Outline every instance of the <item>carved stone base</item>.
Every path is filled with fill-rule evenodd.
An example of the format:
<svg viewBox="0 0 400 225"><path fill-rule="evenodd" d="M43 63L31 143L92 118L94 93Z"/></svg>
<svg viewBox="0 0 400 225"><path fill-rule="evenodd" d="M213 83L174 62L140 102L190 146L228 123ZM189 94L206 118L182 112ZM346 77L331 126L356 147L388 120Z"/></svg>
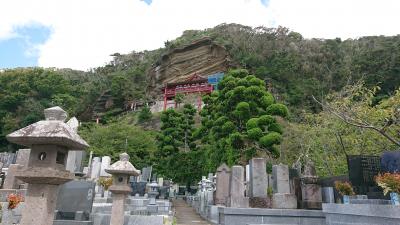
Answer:
<svg viewBox="0 0 400 225"><path fill-rule="evenodd" d="M270 198L255 197L251 197L250 199L249 197L249 206L252 208L272 208L272 199Z"/></svg>

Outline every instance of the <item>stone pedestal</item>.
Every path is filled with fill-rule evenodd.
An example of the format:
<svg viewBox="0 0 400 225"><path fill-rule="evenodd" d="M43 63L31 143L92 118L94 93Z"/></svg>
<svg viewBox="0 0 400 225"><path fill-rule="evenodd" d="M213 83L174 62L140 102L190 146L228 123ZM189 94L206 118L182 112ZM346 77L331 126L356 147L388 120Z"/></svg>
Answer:
<svg viewBox="0 0 400 225"><path fill-rule="evenodd" d="M230 199L229 203L229 207L245 208L249 207L249 200L245 195L244 172L244 168L241 166L233 166L231 171L230 186L230 195L229 199Z"/></svg>
<svg viewBox="0 0 400 225"><path fill-rule="evenodd" d="M23 168L23 166L18 164L11 164L8 169L6 177L4 183L3 188L6 189L19 189L19 185L23 183L15 177L15 173L19 170Z"/></svg>
<svg viewBox="0 0 400 225"><path fill-rule="evenodd" d="M54 214L57 198L59 186L57 185L35 184L30 184L25 199L26 204L24 209L22 213L23 216L20 223L22 225L53 225Z"/></svg>
<svg viewBox="0 0 400 225"><path fill-rule="evenodd" d="M297 207L297 199L295 195L288 193L274 193L272 199L272 204L273 208L280 209L296 209Z"/></svg>
<svg viewBox="0 0 400 225"><path fill-rule="evenodd" d="M301 178L302 201L302 208L311 209L322 209L322 198L321 187L318 183L318 178L316 175L316 171L314 166L312 162L308 161L304 168L303 174Z"/></svg>
<svg viewBox="0 0 400 225"><path fill-rule="evenodd" d="M111 213L112 213L110 224L111 225L120 225L124 224L124 208L126 196L126 194L113 194L113 200L112 209Z"/></svg>
<svg viewBox="0 0 400 225"><path fill-rule="evenodd" d="M229 167L225 164L223 164L217 169L216 178L216 186L215 199L215 203L216 205L227 206L228 204L230 185L230 177L231 171Z"/></svg>

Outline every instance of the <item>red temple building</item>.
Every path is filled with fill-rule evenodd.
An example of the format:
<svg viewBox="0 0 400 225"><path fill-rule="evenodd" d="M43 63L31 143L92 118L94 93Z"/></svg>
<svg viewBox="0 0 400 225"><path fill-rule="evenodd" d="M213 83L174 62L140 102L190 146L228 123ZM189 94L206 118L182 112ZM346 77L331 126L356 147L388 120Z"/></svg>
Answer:
<svg viewBox="0 0 400 225"><path fill-rule="evenodd" d="M197 99L198 110L201 110L202 104L201 95L211 93L213 90L213 85L208 82L208 79L203 77L196 74L194 74L186 80L181 82L171 83L167 83L164 88L164 111L166 110L171 103L168 101L174 100L176 95L177 94L181 94L185 95L192 94L198 94L198 101ZM172 104L176 107L176 104L175 100Z"/></svg>

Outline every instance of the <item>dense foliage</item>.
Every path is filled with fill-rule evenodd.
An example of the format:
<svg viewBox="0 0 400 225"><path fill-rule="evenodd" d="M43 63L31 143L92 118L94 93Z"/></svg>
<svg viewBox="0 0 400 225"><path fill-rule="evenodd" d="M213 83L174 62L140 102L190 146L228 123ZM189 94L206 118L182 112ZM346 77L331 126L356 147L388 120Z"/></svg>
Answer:
<svg viewBox="0 0 400 225"><path fill-rule="evenodd" d="M181 110L168 109L160 115L162 124L160 133L157 138L158 148L156 155L157 159L155 163L155 167L158 173L177 182L184 184L190 184L196 181L197 177L201 176L202 166L201 153L196 151L196 145L192 137L192 133L194 129L194 116L196 112L195 108L189 104L185 104Z"/></svg>
<svg viewBox="0 0 400 225"><path fill-rule="evenodd" d="M153 131L145 131L141 128L133 124L134 120L133 116L129 115L126 117L106 125L100 125L93 123L87 123L82 126L79 133L90 145L88 151L93 151L95 156L111 156L113 161L117 161L119 158L119 153L126 152L130 155L130 160L136 168L140 169L151 164L154 159L154 153L156 150L156 145L154 141L156 133Z"/></svg>
<svg viewBox="0 0 400 225"><path fill-rule="evenodd" d="M356 155L360 154L369 155L379 155L384 151L399 149L399 146L385 136L390 136L395 142L400 140L400 118L399 114L400 102L400 92L396 91L392 96L379 102L375 102L376 88L369 89L361 84L356 85L347 86L340 92L334 94L327 97L327 102L324 102L324 111L317 114L306 113L302 114L303 118L301 123L285 123L285 133L281 147L282 155L281 160L289 164L299 161L304 162L307 158L311 158L315 163L319 175L324 176L345 174L347 170L346 155Z"/></svg>
<svg viewBox="0 0 400 225"><path fill-rule="evenodd" d="M277 103L271 93L266 90L265 82L249 74L247 70L239 69L241 70L233 70L227 73L219 85L219 91L214 92L209 96L204 97L205 106L201 113L202 117L201 126L195 135L201 139L202 148L206 153L207 164L210 170L214 170L223 162L233 165L237 163L244 164L251 158L261 153L263 153L276 158L279 157L279 151L276 146L281 143L283 130L275 116L288 117L288 109L284 105Z"/></svg>
<svg viewBox="0 0 400 225"><path fill-rule="evenodd" d="M26 126L43 118L43 110L48 107L56 106L57 105L62 107L71 115L76 115L84 112L89 102L96 98L99 93L97 88L101 87L92 74L79 73L75 71L67 70L59 70L35 68L21 69L7 70L0 73L0 150L14 150L5 139L5 135L19 128Z"/></svg>

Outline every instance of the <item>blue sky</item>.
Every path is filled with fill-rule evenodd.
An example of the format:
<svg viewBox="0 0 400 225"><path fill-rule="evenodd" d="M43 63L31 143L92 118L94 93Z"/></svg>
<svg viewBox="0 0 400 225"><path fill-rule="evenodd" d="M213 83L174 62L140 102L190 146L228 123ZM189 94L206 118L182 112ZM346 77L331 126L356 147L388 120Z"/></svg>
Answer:
<svg viewBox="0 0 400 225"><path fill-rule="evenodd" d="M14 30L14 33L11 38L4 40L0 41L0 68L7 68L24 67L37 66L39 54L37 46L44 43L50 37L51 31L48 27L37 25L31 25L33 26L20 27Z"/></svg>

